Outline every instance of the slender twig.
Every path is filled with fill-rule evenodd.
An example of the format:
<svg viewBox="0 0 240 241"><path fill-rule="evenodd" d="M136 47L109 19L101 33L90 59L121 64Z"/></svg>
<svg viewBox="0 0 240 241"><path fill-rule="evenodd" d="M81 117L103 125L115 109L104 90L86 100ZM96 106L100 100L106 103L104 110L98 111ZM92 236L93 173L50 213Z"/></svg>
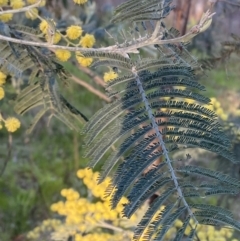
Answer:
<svg viewBox="0 0 240 241"><path fill-rule="evenodd" d="M95 88L84 81L73 75L71 77L72 81L73 80L77 83L84 87L89 91L96 95L100 98L106 101L106 102L110 102L111 101L109 97L108 97L104 94L98 90L96 89Z"/></svg>
<svg viewBox="0 0 240 241"><path fill-rule="evenodd" d="M90 77L93 78L94 81L99 85L105 88L106 83L104 81L101 77L96 74L90 69L86 67L84 67L80 65L79 64L78 68L85 73Z"/></svg>
<svg viewBox="0 0 240 241"><path fill-rule="evenodd" d="M125 230L119 227L117 227L105 222L101 222L97 223L97 226L100 227L110 229L114 231L120 232L124 232Z"/></svg>
<svg viewBox="0 0 240 241"><path fill-rule="evenodd" d="M33 4L19 9L15 9L0 11L0 15L7 14L11 14L15 13L24 12L31 10L31 9L39 6L42 0L39 0L39 1Z"/></svg>
<svg viewBox="0 0 240 241"><path fill-rule="evenodd" d="M194 26L188 33L180 37L175 38L173 39L161 40L161 36L157 36L156 38L151 38L151 36L148 38L143 38L139 40L139 42L130 45L126 47L115 45L107 47L104 47L96 49L92 48L72 47L66 46L52 45L48 43L42 43L13 38L1 35L0 36L0 40L3 40L20 44L28 45L33 46L43 47L55 49L62 49L77 52L75 51L80 51L84 56L84 53L95 52L95 53L100 52L117 53L122 55L126 57L128 57L127 53L137 53L139 48L145 47L151 45L157 44L159 45L171 43L187 42L189 41L198 34L204 31L210 26L212 17L215 13L210 13L210 11L207 11L203 16L199 24Z"/></svg>
<svg viewBox="0 0 240 241"><path fill-rule="evenodd" d="M155 28L151 37L152 39L156 38L159 32L161 24L161 23L160 19L159 21L157 21Z"/></svg>

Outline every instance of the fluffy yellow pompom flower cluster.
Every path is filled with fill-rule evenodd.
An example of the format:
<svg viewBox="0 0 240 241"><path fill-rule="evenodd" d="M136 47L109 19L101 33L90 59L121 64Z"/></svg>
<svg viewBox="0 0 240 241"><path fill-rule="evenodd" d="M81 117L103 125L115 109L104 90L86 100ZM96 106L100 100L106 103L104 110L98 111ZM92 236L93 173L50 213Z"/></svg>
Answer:
<svg viewBox="0 0 240 241"><path fill-rule="evenodd" d="M81 36L83 31L81 27L79 26L71 25L73 26L69 26L66 31L67 37L72 40L74 40L80 37Z"/></svg>
<svg viewBox="0 0 240 241"><path fill-rule="evenodd" d="M135 213L130 220L122 217L123 204L128 202L127 198L122 198L114 211L110 209L110 197L105 197L105 190L111 182L111 178L108 178L99 185L97 185L97 181L98 173L86 168L87 169L82 169L77 172L77 176L82 180L82 183L87 190L88 199L81 196L79 192L71 188L61 190L61 196L66 200L60 201L51 205L51 210L57 213L65 218L51 234L51 240L67 240L70 235L76 241L130 241L133 235L133 231L143 214L143 209ZM35 240L34 235L41 239L40 232L36 235L36 229L32 230L28 236L30 240ZM47 238L46 233L41 236ZM37 230L41 230L41 228Z"/></svg>
<svg viewBox="0 0 240 241"><path fill-rule="evenodd" d="M21 124L19 120L17 118L13 117L11 117L7 118L4 122L5 122L5 126L8 131L10 132L14 132L18 129L19 129Z"/></svg>
<svg viewBox="0 0 240 241"><path fill-rule="evenodd" d="M0 86L1 86L6 83L6 78L7 76L2 72L0 72Z"/></svg>
<svg viewBox="0 0 240 241"><path fill-rule="evenodd" d="M0 128L1 130L3 126L2 123L4 123L5 127L8 131L9 132L15 132L20 126L21 125L19 120L17 118L11 117L4 119L0 113ZM0 72L0 100L4 98L5 94L4 90L2 86L6 83L6 78L7 76L2 72Z"/></svg>
<svg viewBox="0 0 240 241"><path fill-rule="evenodd" d="M91 58L83 57L76 55L76 60L77 58L78 63L84 67L87 67L91 65L93 61L93 59Z"/></svg>
<svg viewBox="0 0 240 241"><path fill-rule="evenodd" d="M113 80L118 77L118 74L115 72L111 70L111 71L105 73L103 78L105 82L108 82Z"/></svg>
<svg viewBox="0 0 240 241"><path fill-rule="evenodd" d="M11 20L12 20L13 16L13 14L11 13L7 13L0 15L0 20L3 22L7 22Z"/></svg>
<svg viewBox="0 0 240 241"><path fill-rule="evenodd" d="M23 0L10 0L10 3L9 3L12 8L13 9L17 9L22 8L25 4ZM0 16L0 21L7 22L11 20L12 20L13 16L13 14L11 13L6 13L1 15ZM0 0L0 7L7 6L8 6L8 0Z"/></svg>
<svg viewBox="0 0 240 241"><path fill-rule="evenodd" d="M46 19L41 22L39 26L40 29L45 36L46 39L49 44L56 44L60 41L61 37L67 44L67 45L80 46L87 48L93 47L96 41L94 36L90 34L86 34L82 37L83 30L81 26L73 25L69 26L66 30L66 35L64 36L57 32L56 25L54 21L50 19ZM93 59L91 58L85 57L79 53L77 51L75 54L77 62L81 65L85 67L87 67L91 65L93 61ZM61 61L65 62L66 61L71 57L71 52L63 49L59 49L55 51L55 53L56 57ZM76 41L72 42L70 41L72 40L76 40L81 37L80 41L77 44Z"/></svg>
<svg viewBox="0 0 240 241"><path fill-rule="evenodd" d="M117 206L115 210L110 210L110 197L105 197L105 190L111 182L111 178L106 178L101 184L97 185L97 179L100 173L94 172L90 169L85 168L78 171L77 175L82 181L87 188L87 193L88 199L83 197L75 189L62 189L61 196L66 200L60 201L51 205L51 210L66 218L63 221L55 222L54 228L49 220L43 222L43 224L27 234L30 240L35 240L39 241L48 238L47 234L51 233L51 240L53 241L62 240L67 241L70 236L76 241L131 241L133 236L133 231L143 216L149 206L146 204L135 213L130 219L122 218L123 204L128 202L127 198L122 198ZM222 229L218 230L211 226L202 225L198 225L197 229L198 235L201 241L211 241L215 240L222 241L238 241L230 238L233 236L233 229ZM183 222L178 219L168 231L163 240L168 241L174 239L178 230L182 228ZM154 216L153 220L161 213L165 206L162 206ZM184 234L189 235L192 227L188 226ZM48 230L42 226L47 226L48 221L50 226ZM193 226L192 219L189 223ZM139 241L144 240L144 237Z"/></svg>
<svg viewBox="0 0 240 241"><path fill-rule="evenodd" d="M55 52L56 57L60 60L60 61L65 62L71 57L71 52L67 50L59 49L58 48Z"/></svg>
<svg viewBox="0 0 240 241"><path fill-rule="evenodd" d="M18 129L20 128L21 124L19 120L17 118L13 117L9 117L6 119L4 119L0 114L0 124L1 128L0 129L2 128L2 124L1 123L3 122L8 132L14 132Z"/></svg>
<svg viewBox="0 0 240 241"><path fill-rule="evenodd" d="M93 47L94 43L95 45L95 41L96 41L94 36L90 34L84 34L86 35L82 37L80 41L80 44L82 47L89 48Z"/></svg>
<svg viewBox="0 0 240 241"><path fill-rule="evenodd" d="M48 22L45 20L41 21L41 23L39 24L39 28L45 35L47 33L47 29L49 26Z"/></svg>
<svg viewBox="0 0 240 241"><path fill-rule="evenodd" d="M93 61L93 58L84 57L79 51L77 51L75 56L78 63L84 67L87 67L91 65Z"/></svg>
<svg viewBox="0 0 240 241"><path fill-rule="evenodd" d="M51 44L57 44L61 39L61 34L57 32L56 31L56 23L51 19L46 19L48 20L44 20L39 24L39 28L45 35L45 40ZM53 33L53 36L52 36L48 33Z"/></svg>
<svg viewBox="0 0 240 241"><path fill-rule="evenodd" d="M4 98L5 94L5 92L2 86L6 83L6 77L7 77L4 73L0 72L0 100Z"/></svg>

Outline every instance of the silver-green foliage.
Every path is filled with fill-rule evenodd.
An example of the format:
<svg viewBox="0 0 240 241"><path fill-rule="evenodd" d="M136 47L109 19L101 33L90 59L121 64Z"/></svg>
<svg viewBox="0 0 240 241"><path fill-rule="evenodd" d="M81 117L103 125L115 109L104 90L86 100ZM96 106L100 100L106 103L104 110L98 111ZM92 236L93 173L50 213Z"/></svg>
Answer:
<svg viewBox="0 0 240 241"><path fill-rule="evenodd" d="M51 116L55 116L67 125L74 130L79 130L78 122L86 122L86 117L74 107L59 93L58 86L58 82L62 81L62 82L66 83L69 77L69 75L64 69L62 65L58 63L53 55L47 49L1 41L0 44L0 70L6 74L20 79L26 76L28 81L27 85L16 98L14 110L19 114L22 114L36 107L40 107L29 129L28 132L31 132L38 120L47 112L49 112ZM39 35L38 31L28 27L19 25L12 25L8 26L7 24L0 22L0 27L9 29L12 38L27 40L29 35Z"/></svg>

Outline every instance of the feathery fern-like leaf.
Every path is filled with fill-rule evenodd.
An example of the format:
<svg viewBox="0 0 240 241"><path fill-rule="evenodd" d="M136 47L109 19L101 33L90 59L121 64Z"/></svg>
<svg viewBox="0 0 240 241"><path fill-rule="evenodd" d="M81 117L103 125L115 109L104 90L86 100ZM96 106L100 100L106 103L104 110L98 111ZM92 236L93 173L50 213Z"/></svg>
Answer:
<svg viewBox="0 0 240 241"><path fill-rule="evenodd" d="M135 230L134 241L141 240L162 240L169 229L179 217L183 217L183 224L176 234L173 240L178 241L184 239L193 240L199 223L214 223L238 228L238 224L234 224L231 213L220 208L203 203L201 199L212 195L239 194L239 181L222 173L210 170L201 166L192 166L172 159L172 153L180 149L193 148L201 148L218 154L227 158L234 163L238 162L230 150L230 142L221 127L214 112L206 107L211 100L200 93L206 89L197 80L197 74L202 71L201 66L193 56L188 52L185 44L179 43L165 44L153 46L158 49L159 55L157 59L141 58L137 61L119 54L102 53L95 51L85 55L99 59L96 65L105 63L111 66L116 64L118 68L126 69L130 73L125 73L106 85L106 89L110 98L114 98L113 102L107 105L97 112L84 127L86 156L90 158L89 166L94 167L104 159L99 179L100 183L113 171L112 183L108 186L106 194L110 196L112 207L116 207L122 197L126 195L129 201L124 207L123 214L128 218L149 198L156 193L161 193L151 205ZM145 20L161 20L152 25L157 28L152 33L160 39L158 31L162 33L161 39L165 40L178 37L179 32L173 28L168 30L162 20L172 8L170 0L163 1L130 0L116 8L115 16L113 22L127 20L131 22L143 21L142 25L145 31ZM188 226L191 226L191 231L187 236L185 232ZM197 176L201 176L202 183L198 181ZM150 41L152 37L148 35L146 39ZM195 225L189 225L191 220ZM136 28L138 27L138 23L134 23ZM160 207L165 207L162 212Z"/></svg>

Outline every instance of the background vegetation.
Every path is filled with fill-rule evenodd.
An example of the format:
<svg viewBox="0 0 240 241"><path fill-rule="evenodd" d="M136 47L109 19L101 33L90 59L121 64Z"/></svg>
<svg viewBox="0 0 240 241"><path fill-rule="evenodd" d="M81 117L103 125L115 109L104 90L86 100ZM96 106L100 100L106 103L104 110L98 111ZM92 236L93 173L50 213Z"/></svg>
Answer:
<svg viewBox="0 0 240 241"><path fill-rule="evenodd" d="M12 134L3 128L0 132L0 241L23 241L29 239L48 240L51 229L44 229L52 226L52 230L66 222L65 229L67 225L68 212L59 212L59 207L53 206L54 203L73 201L83 196L83 202L95 215L107 201L99 194L94 193L95 183L83 182L88 172L78 171L85 167L87 161L83 157L82 136L68 129L65 125L53 118L48 125L48 115L41 119L31 135L26 135L25 132L35 114L33 112L23 116L16 116L11 103L24 84L24 80L15 79L7 77L4 87L6 97L0 101L0 111L4 117L15 116L21 121L21 128ZM206 95L212 98L213 107L217 112L222 123L228 127L232 122L235 127L231 133L235 142L234 150L239 156L240 142L238 138L240 122L240 86L239 81L240 75L239 56L232 54L229 59L216 63L213 70L206 72L207 77L201 80L206 87L207 91ZM71 1L54 1L48 0L45 5L39 8L40 16L53 18L57 23L57 28L63 30L72 24L81 25L84 31L94 35L96 40L96 46L107 45L107 37L104 28L111 32L118 31L116 26L109 24L109 19L111 15L112 4L110 0L104 5L98 1L90 1L83 5L76 5ZM103 72L109 70L105 69L99 72L80 65L72 60L62 64L76 77L69 84L68 88L62 87L63 94L89 118L108 101L103 88ZM201 59L221 56L221 41L231 41L230 33L225 33L226 26L236 25L230 29L240 36L240 29L233 16L240 16L240 8L225 1L216 3L216 15L213 26L205 33L197 37L189 47L194 55ZM109 235L114 235L115 240L122 240L122 230L125 230L125 241L131 237L132 231L137 222L137 218L124 223L120 216L121 206L118 211L111 217L105 217L103 223L94 226L94 233L85 239L93 241L96 233L98 240L107 240L108 236L99 237L105 233ZM177 26L182 33L194 23L198 21L198 14L193 0L186 19L186 6L178 5L175 14L180 17L184 15L182 25ZM229 231L217 231L210 228L200 232L199 239L204 240L237 240L239 235ZM223 206L231 209L239 220L240 218L239 196L233 199L213 200L213 204L221 201ZM36 19L31 20L23 13L14 15L12 23L18 22L37 28L40 22ZM200 158L204 161L219 158L208 153L190 153L193 161ZM226 166L222 159L222 165L217 168L220 170L231 169L234 176L239 178L239 166ZM66 241L74 235L74 230L70 230L66 237L60 236ZM6 1L0 1L0 5L4 8L10 8L10 4ZM198 10L202 11L207 6L203 3ZM180 22L172 17L171 22L176 24ZM77 220L76 223L83 225L81 220ZM150 47L147 52L154 54ZM219 27L219 22L223 23L221 27L222 31ZM99 206L95 208L99 201ZM35 227L39 227L36 231Z"/></svg>

